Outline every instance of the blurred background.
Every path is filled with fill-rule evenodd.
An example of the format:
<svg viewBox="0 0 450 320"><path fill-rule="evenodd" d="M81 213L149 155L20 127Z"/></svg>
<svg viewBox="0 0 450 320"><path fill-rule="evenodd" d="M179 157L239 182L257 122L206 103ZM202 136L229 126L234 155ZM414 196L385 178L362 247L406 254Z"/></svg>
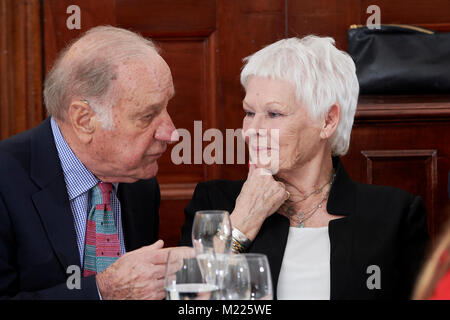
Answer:
<svg viewBox="0 0 450 320"><path fill-rule="evenodd" d="M283 38L304 36L310 34L334 37L338 48L347 51L347 32L352 24L365 24L370 15L366 11L369 5L376 4L381 9L381 24L409 24L443 32L450 32L450 0L378 0L374 1L358 0L97 0L0 0L0 140L36 126L46 117L42 99L42 84L46 73L51 67L59 51L74 38L92 27L99 25L111 25L130 29L154 40L162 48L162 55L172 70L176 95L170 103L168 110L176 126L189 130L194 138L194 120L201 120L203 132L209 128L218 128L225 135L225 130L241 128L243 115L242 104L244 92L240 85L239 77L243 58L271 43ZM450 215L449 191L450 151L450 92L437 95L360 95L349 151L342 160L351 177L358 182L395 186L423 197L427 206L429 231L433 238L439 233L444 222ZM160 236L170 246L177 244L184 219L183 209L189 202L196 184L200 181L215 179L246 179L247 165L208 165L204 164L176 165L170 160L171 148L167 151L159 161L158 179L161 187ZM68 29L67 22L73 12L66 9L73 4L80 8L80 29ZM226 153L236 151L229 148Z"/></svg>

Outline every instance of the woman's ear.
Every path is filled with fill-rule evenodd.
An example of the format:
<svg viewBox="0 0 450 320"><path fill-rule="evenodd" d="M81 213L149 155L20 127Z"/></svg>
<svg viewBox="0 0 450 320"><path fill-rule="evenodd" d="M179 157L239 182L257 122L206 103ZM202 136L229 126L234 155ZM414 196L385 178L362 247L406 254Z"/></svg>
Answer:
<svg viewBox="0 0 450 320"><path fill-rule="evenodd" d="M69 120L74 132L80 140L85 143L89 143L92 139L92 135L95 133L97 123L95 113L86 101L73 101L69 107L68 115Z"/></svg>
<svg viewBox="0 0 450 320"><path fill-rule="evenodd" d="M322 139L327 139L331 137L334 133L336 130L340 120L340 106L337 102L331 106L331 107L327 114L325 115L324 124L322 129L320 135Z"/></svg>

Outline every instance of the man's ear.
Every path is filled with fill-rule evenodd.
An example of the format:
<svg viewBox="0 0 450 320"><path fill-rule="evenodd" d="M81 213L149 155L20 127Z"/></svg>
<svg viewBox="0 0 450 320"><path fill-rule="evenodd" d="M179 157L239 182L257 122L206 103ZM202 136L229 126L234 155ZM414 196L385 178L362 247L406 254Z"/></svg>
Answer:
<svg viewBox="0 0 450 320"><path fill-rule="evenodd" d="M96 125L97 123L95 115L96 115L87 102L83 101L73 101L69 107L69 113L68 111L69 119L70 123L75 133L82 142L88 143L92 140L92 136L96 129Z"/></svg>
<svg viewBox="0 0 450 320"><path fill-rule="evenodd" d="M339 104L335 102L331 107L327 114L325 115L324 124L320 134L321 139L327 139L331 137L334 133L336 130L340 120L340 113L341 109Z"/></svg>

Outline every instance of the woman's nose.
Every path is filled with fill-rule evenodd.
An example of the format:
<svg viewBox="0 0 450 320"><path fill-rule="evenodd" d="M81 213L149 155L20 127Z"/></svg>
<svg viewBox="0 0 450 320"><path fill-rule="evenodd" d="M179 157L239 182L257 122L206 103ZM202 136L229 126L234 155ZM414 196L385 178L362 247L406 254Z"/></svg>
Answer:
<svg viewBox="0 0 450 320"><path fill-rule="evenodd" d="M267 129L263 116L257 115L255 115L251 120L247 122L245 126L243 131L244 137L248 137L257 136L259 137L268 135L267 134Z"/></svg>

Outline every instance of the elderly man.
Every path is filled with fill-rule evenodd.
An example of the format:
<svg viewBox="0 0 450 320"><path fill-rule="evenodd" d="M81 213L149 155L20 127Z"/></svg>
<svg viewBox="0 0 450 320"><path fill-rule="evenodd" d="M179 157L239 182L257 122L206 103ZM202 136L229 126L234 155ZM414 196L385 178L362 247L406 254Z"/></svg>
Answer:
<svg viewBox="0 0 450 320"><path fill-rule="evenodd" d="M132 32L114 27L98 27L90 30L62 52L46 79L44 93L45 103L50 117L35 128L1 142L0 147L0 293L4 298L59 299L162 299L164 295L164 272L169 250L158 237L159 188L155 176L158 169L157 162L176 131L167 110L168 101L175 95L170 69L151 42Z"/></svg>

